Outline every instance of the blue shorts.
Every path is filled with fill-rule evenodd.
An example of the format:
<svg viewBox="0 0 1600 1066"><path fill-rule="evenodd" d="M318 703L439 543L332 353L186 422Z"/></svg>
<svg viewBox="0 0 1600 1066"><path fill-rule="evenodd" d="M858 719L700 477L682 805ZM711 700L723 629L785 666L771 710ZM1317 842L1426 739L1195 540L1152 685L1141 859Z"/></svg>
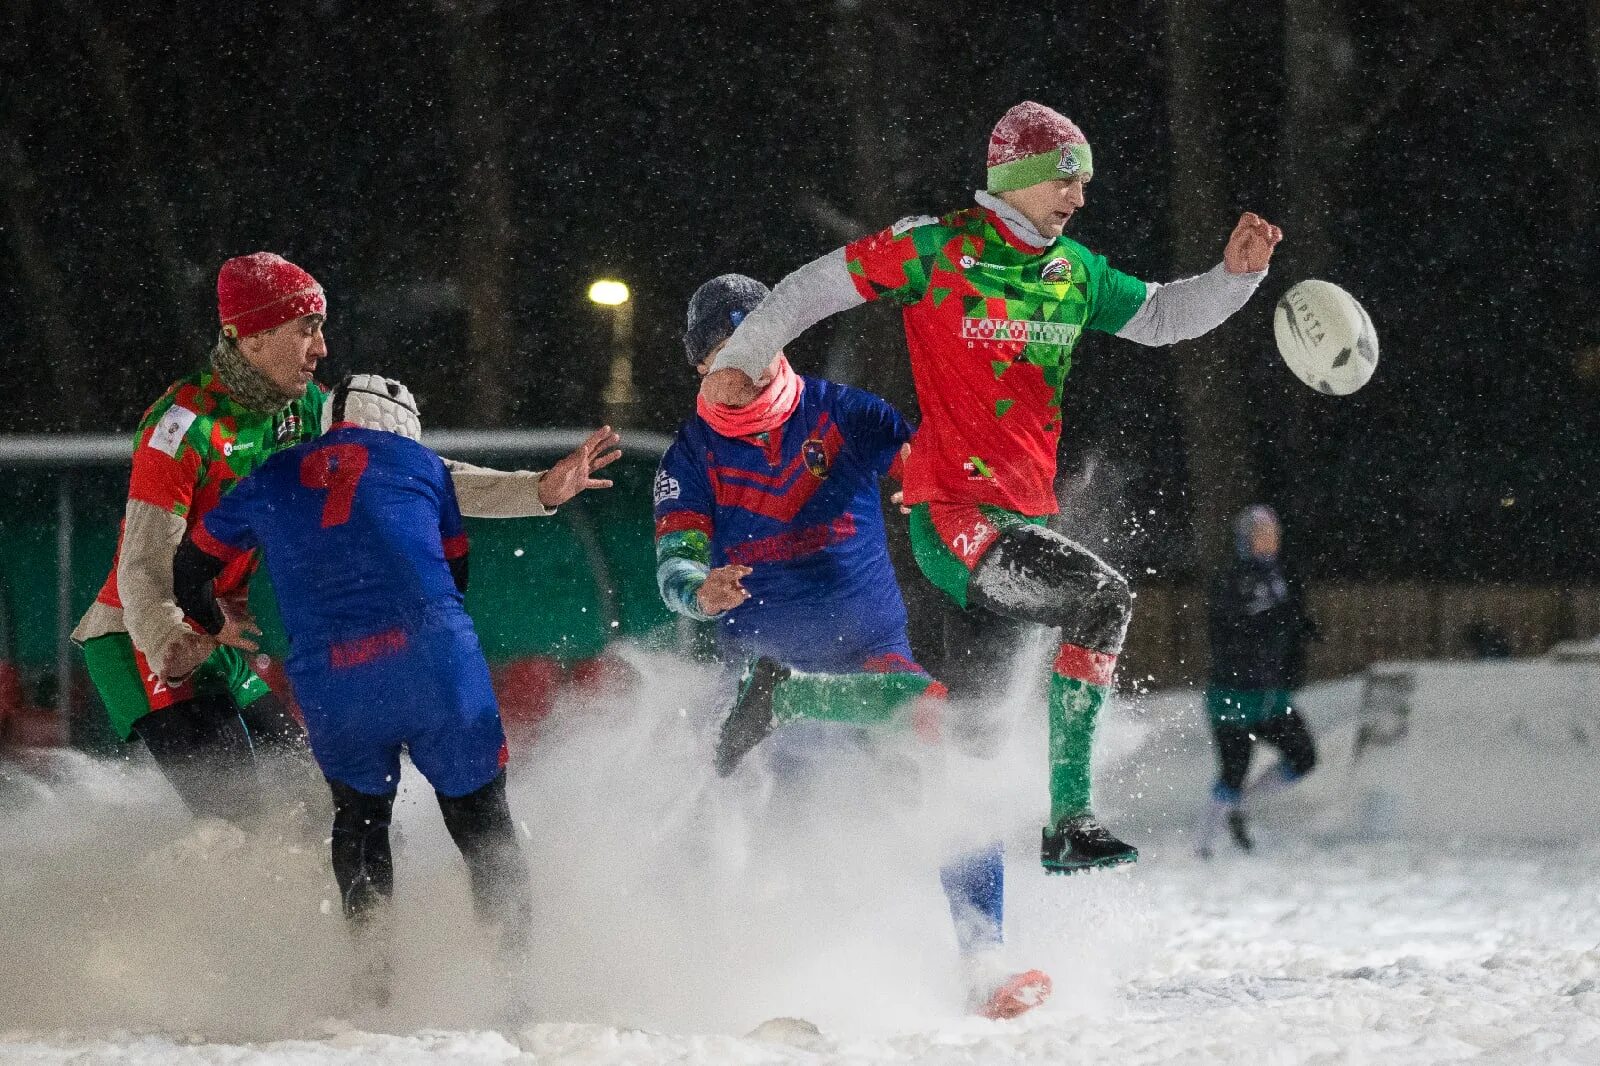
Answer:
<svg viewBox="0 0 1600 1066"><path fill-rule="evenodd" d="M927 673L915 660L903 629L899 633L886 635L870 645L833 641L797 647L774 642L744 642L725 641L722 650L725 659L731 662L746 658L765 657L795 669L810 673L896 673L900 672Z"/></svg>
<svg viewBox="0 0 1600 1066"><path fill-rule="evenodd" d="M398 789L402 744L409 750L411 760L437 792L451 799L472 793L492 781L506 763L505 738L485 659L470 620L464 615L412 630L396 629L319 647L315 652L293 655L285 665L304 716L312 751L325 776L369 796L391 795Z"/></svg>

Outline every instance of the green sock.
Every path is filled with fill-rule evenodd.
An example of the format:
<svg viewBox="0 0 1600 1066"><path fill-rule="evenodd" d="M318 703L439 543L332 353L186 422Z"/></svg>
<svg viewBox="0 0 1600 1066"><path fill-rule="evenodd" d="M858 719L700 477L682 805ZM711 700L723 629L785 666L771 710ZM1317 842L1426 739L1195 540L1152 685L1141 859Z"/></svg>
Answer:
<svg viewBox="0 0 1600 1066"><path fill-rule="evenodd" d="M1051 679L1049 701L1049 718L1051 825L1056 825L1060 819L1089 813L1091 804L1091 757L1096 721L1110 687L1055 673Z"/></svg>
<svg viewBox="0 0 1600 1066"><path fill-rule="evenodd" d="M810 674L796 673L777 686L773 699L774 719L780 724L802 718L867 726L892 723L904 708L926 692L934 682L928 675L905 672L891 673Z"/></svg>

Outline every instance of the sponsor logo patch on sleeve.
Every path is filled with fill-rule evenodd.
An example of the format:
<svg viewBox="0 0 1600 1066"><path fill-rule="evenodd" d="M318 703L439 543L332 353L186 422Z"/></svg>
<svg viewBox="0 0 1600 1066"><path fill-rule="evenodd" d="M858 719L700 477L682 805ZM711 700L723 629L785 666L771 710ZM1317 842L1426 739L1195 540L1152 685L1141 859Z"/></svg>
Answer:
<svg viewBox="0 0 1600 1066"><path fill-rule="evenodd" d="M660 470L657 475L654 486L654 503L657 507L669 500L678 499L681 495L681 487L679 481L664 470Z"/></svg>
<svg viewBox="0 0 1600 1066"><path fill-rule="evenodd" d="M147 445L176 459L185 435L197 416L197 412L178 406L173 406L166 412L153 430Z"/></svg>

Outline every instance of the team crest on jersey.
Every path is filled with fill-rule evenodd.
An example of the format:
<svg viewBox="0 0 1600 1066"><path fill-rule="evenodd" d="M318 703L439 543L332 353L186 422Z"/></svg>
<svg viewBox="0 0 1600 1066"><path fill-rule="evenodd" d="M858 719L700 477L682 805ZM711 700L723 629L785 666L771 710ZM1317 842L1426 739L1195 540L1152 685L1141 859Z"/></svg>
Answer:
<svg viewBox="0 0 1600 1066"><path fill-rule="evenodd" d="M681 498L681 487L679 481L664 470L659 470L655 480L653 497L655 506L659 506L666 501Z"/></svg>
<svg viewBox="0 0 1600 1066"><path fill-rule="evenodd" d="M1061 155L1057 170L1067 177L1077 175L1081 169L1081 165L1069 146L1062 146Z"/></svg>
<svg viewBox="0 0 1600 1066"><path fill-rule="evenodd" d="M830 460L820 439L813 438L805 441L802 450L803 459L808 470L811 474L819 479L826 479L830 472Z"/></svg>
<svg viewBox="0 0 1600 1066"><path fill-rule="evenodd" d="M1058 257L1051 260L1042 268L1040 277L1043 282L1055 282L1065 277L1069 282L1071 279L1071 263L1066 257Z"/></svg>
<svg viewBox="0 0 1600 1066"><path fill-rule="evenodd" d="M279 417L275 426L275 441L280 444L298 437L301 430L301 421L298 415L293 413L289 413Z"/></svg>

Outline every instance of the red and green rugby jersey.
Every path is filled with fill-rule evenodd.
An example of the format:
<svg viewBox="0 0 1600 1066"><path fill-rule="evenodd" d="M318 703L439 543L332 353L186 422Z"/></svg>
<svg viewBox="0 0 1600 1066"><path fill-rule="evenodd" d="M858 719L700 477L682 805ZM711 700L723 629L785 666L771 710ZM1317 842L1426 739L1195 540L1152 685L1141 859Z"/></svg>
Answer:
<svg viewBox="0 0 1600 1066"><path fill-rule="evenodd" d="M1055 482L1063 386L1083 329L1115 333L1138 311L1147 297L1144 283L1109 266L1104 258L1063 236L1040 251L1023 242L989 209L975 205L938 218L912 218L845 246L844 255L855 289L866 301L887 298L904 305L904 324L922 420L903 479L906 503L953 502L993 505L1033 517L1058 511Z"/></svg>
<svg viewBox="0 0 1600 1066"><path fill-rule="evenodd" d="M183 517L191 529L226 493L273 454L318 435L325 392L313 382L301 398L268 415L241 406L226 389L209 366L177 381L144 415L136 432L128 497ZM220 596L243 587L255 567L254 554L235 559L216 579L215 592ZM98 596L99 602L115 607L122 606L116 583L117 559Z"/></svg>

